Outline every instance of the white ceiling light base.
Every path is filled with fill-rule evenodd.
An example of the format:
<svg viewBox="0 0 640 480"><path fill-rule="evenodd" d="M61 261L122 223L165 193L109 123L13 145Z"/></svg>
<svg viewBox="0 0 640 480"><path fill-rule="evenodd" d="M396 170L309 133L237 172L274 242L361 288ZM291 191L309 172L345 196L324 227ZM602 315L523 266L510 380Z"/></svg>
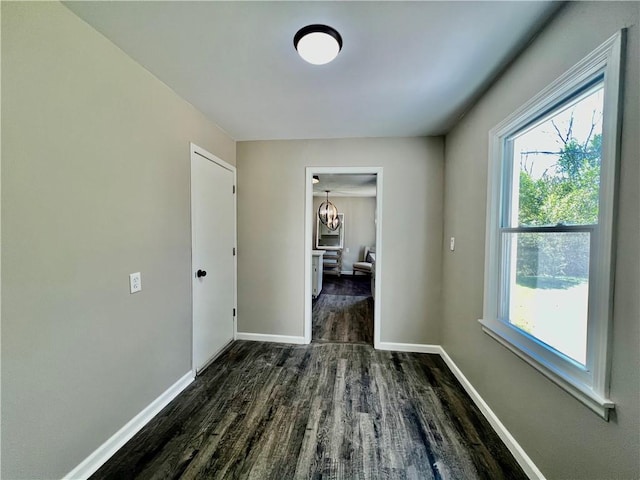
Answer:
<svg viewBox="0 0 640 480"><path fill-rule="evenodd" d="M299 30L294 37L294 45L300 56L309 63L316 65L321 65L329 63L336 58L342 47L342 39L339 33L331 27L324 25L309 25Z"/></svg>

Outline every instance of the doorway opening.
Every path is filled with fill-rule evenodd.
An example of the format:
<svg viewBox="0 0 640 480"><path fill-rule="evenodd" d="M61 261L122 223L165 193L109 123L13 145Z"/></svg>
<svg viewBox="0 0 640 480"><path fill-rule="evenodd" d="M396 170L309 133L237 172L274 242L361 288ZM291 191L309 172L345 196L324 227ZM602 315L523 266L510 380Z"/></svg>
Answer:
<svg viewBox="0 0 640 480"><path fill-rule="evenodd" d="M372 344L377 349L380 337L380 297L382 274L381 250L382 242L382 167L308 167L306 172L305 287L304 339L306 343L327 342ZM319 205L328 199L340 214L339 226L327 225L318 214Z"/></svg>

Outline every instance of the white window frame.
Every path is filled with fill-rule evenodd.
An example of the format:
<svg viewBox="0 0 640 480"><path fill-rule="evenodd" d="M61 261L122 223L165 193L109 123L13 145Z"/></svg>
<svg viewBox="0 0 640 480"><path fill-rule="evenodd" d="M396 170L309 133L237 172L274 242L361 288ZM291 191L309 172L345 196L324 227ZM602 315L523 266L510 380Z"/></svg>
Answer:
<svg viewBox="0 0 640 480"><path fill-rule="evenodd" d="M615 224L622 106L621 101L621 87L625 30L621 30L489 132L489 155L483 319L479 320L485 332L578 399L607 421L615 403L609 399L610 337L612 312ZM602 145L599 218L597 226L582 228L591 232L590 266L587 338L587 359L585 367L553 349L499 316L502 295L501 274L502 210L507 189L512 159L510 145L513 135L534 123L602 75L604 86L604 106L602 124Z"/></svg>

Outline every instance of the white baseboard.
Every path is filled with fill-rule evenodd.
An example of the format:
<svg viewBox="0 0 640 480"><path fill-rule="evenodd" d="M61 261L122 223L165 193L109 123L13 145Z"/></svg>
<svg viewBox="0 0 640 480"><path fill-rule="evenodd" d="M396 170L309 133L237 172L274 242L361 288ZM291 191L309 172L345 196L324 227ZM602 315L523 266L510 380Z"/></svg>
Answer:
<svg viewBox="0 0 640 480"><path fill-rule="evenodd" d="M447 365L488 421L530 479L541 480L545 480L544 476L524 450L510 433L472 385L455 363L442 347L438 346L441 356Z"/></svg>
<svg viewBox="0 0 640 480"><path fill-rule="evenodd" d="M442 350L439 345L415 344L400 343L386 342L381 342L375 345L375 349L384 350L406 352L421 353L436 354L440 354Z"/></svg>
<svg viewBox="0 0 640 480"><path fill-rule="evenodd" d="M308 343L303 336L288 336L284 335L262 334L252 333L236 332L236 340L260 341L265 342L283 343L296 344L304 344Z"/></svg>
<svg viewBox="0 0 640 480"><path fill-rule="evenodd" d="M189 371L144 409L99 447L82 462L64 477L64 479L83 480L88 478L94 473L137 433L156 415L190 384L194 379L193 371Z"/></svg>

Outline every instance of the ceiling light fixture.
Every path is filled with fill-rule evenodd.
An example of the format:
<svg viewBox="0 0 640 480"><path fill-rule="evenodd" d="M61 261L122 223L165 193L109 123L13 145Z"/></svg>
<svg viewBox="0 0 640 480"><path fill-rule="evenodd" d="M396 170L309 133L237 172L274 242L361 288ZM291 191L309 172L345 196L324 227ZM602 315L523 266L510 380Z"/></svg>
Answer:
<svg viewBox="0 0 640 480"><path fill-rule="evenodd" d="M315 24L303 27L294 35L294 45L300 56L306 61L315 65L322 65L330 62L336 58L342 47L342 37L336 30L331 27L324 25Z"/></svg>
<svg viewBox="0 0 640 480"><path fill-rule="evenodd" d="M330 190L325 190L326 194L326 201L321 203L318 210L318 216L321 222L329 228L329 229L334 231L338 229L341 223L338 213L338 211L334 204L330 202L328 197Z"/></svg>
<svg viewBox="0 0 640 480"><path fill-rule="evenodd" d="M319 177L320 176L314 175L312 178L312 183L315 184L319 183L320 182Z"/></svg>

